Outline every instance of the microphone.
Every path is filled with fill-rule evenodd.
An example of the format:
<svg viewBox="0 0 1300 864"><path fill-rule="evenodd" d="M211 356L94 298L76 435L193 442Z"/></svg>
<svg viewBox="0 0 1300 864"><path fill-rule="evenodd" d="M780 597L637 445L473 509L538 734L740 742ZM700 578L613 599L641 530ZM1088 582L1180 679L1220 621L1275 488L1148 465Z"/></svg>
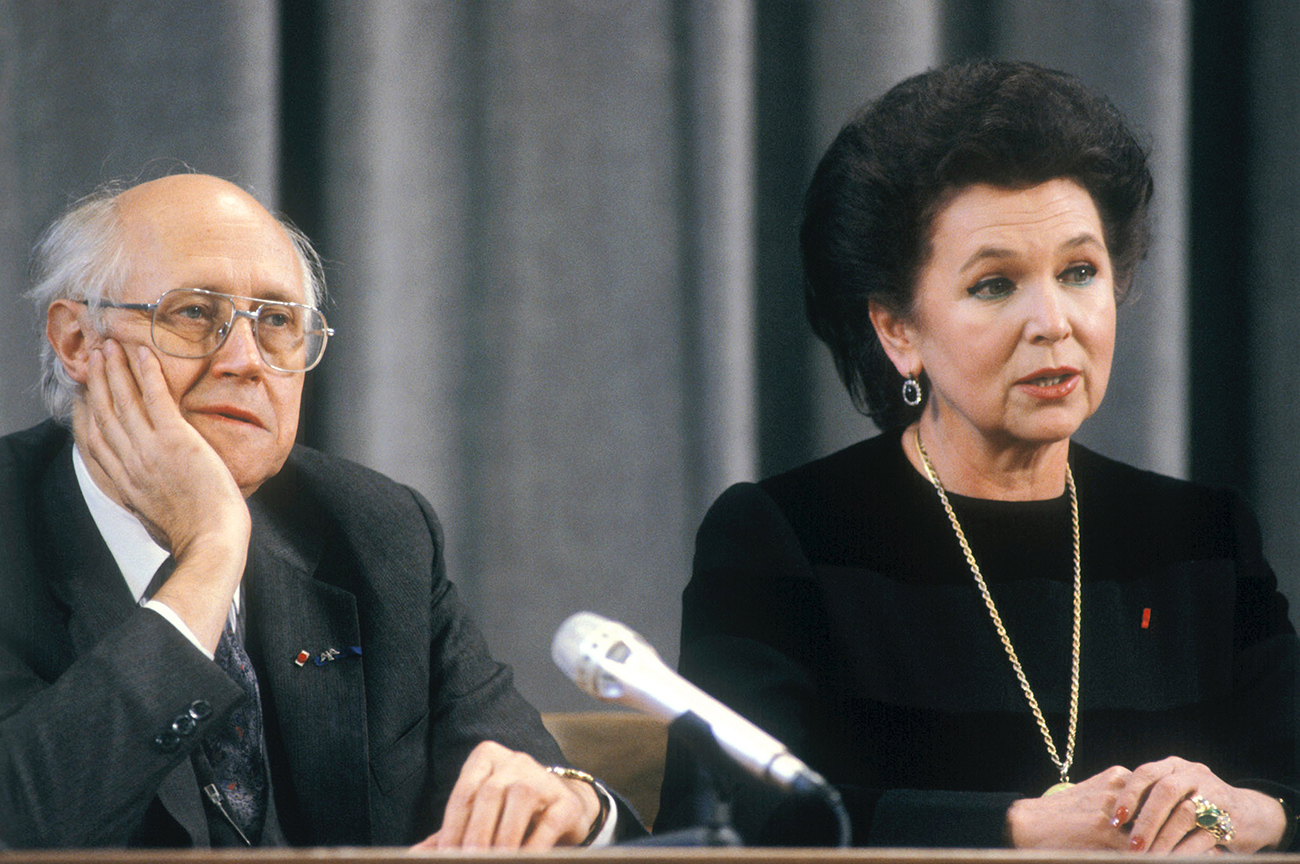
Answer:
<svg viewBox="0 0 1300 864"><path fill-rule="evenodd" d="M754 776L787 790L801 793L833 791L825 779L788 751L783 744L670 669L643 637L624 625L591 612L578 612L563 621L551 642L554 662L580 689L599 700L628 706L669 722L690 711L709 725L721 749Z"/></svg>

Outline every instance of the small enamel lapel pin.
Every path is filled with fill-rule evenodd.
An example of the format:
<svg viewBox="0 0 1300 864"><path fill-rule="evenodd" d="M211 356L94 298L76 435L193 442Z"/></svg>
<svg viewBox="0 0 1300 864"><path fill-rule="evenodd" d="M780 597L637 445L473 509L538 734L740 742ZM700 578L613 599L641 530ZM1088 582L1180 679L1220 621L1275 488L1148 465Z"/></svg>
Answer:
<svg viewBox="0 0 1300 864"><path fill-rule="evenodd" d="M340 650L332 647L328 648L313 659L308 651L302 650L298 653L294 661L297 666L302 667L310 660L317 667L338 659L362 655L362 649L358 646L352 646Z"/></svg>

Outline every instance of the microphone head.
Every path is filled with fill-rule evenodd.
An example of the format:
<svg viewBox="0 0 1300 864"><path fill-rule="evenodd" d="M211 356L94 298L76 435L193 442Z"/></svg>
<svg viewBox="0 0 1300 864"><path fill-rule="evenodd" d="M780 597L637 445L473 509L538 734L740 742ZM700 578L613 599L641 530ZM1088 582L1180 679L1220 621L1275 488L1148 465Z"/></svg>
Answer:
<svg viewBox="0 0 1300 864"><path fill-rule="evenodd" d="M590 635L599 631L609 620L590 611L580 611L571 615L563 621L553 637L551 651L553 660L559 669L569 678L577 683L582 675L581 669L586 663L584 659L584 650Z"/></svg>
<svg viewBox="0 0 1300 864"><path fill-rule="evenodd" d="M657 652L641 637L625 625L591 612L585 611L575 613L565 620L557 630L552 642L552 656L556 666L583 691L600 700L615 700L624 695L624 687L617 677L606 673L603 665L606 660L619 664L624 663L634 651L647 652L657 660Z"/></svg>

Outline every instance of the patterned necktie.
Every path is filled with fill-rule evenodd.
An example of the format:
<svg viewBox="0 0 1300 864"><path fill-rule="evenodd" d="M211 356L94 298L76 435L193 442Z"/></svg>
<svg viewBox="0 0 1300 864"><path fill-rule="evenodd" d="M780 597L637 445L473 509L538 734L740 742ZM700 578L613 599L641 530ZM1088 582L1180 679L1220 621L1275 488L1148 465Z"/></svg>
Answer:
<svg viewBox="0 0 1300 864"><path fill-rule="evenodd" d="M268 785L262 743L262 717L258 684L252 665L239 639L228 622L215 652L215 661L245 692L246 698L232 713L226 725L213 731L203 742L204 750L213 771L214 783L221 797L220 804L251 845L258 845L266 816Z"/></svg>
<svg viewBox="0 0 1300 864"><path fill-rule="evenodd" d="M260 695L255 672L239 638L228 620L213 658L223 671L244 690L245 698L235 709L225 726L213 730L203 742L203 749L213 773L212 784L204 790L206 796L234 825L249 845L257 845L262 834L267 812L268 787L263 742ZM145 599L151 598L170 576L176 564L170 555L158 569L146 590ZM214 842L229 833L217 831L212 834Z"/></svg>

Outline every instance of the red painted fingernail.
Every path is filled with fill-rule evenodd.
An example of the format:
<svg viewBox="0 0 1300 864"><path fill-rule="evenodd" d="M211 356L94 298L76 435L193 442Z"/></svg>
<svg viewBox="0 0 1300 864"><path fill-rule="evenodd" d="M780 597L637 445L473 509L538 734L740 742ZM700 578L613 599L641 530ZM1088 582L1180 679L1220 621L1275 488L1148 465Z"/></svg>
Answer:
<svg viewBox="0 0 1300 864"><path fill-rule="evenodd" d="M1131 851L1138 852L1142 851L1145 847L1146 843L1145 839L1139 835L1133 835L1130 840L1129 847Z"/></svg>
<svg viewBox="0 0 1300 864"><path fill-rule="evenodd" d="M1114 816L1111 821L1112 827L1118 828L1129 821L1130 814L1127 807L1121 806L1115 811Z"/></svg>

